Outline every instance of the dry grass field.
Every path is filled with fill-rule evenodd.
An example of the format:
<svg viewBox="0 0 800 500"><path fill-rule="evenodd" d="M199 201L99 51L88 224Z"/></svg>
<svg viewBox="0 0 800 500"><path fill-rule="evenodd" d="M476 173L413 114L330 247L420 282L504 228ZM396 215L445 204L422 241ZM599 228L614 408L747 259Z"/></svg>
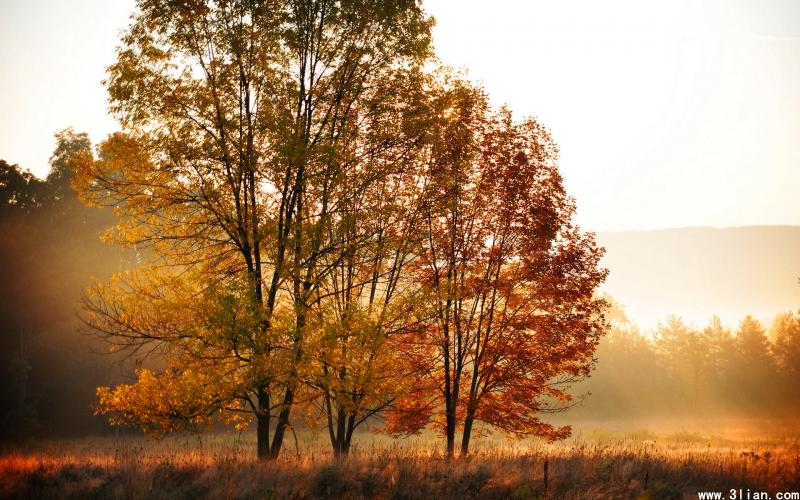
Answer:
<svg viewBox="0 0 800 500"><path fill-rule="evenodd" d="M500 441L487 438L480 440L472 457L447 463L435 450L437 444L428 437L394 440L369 434L362 435L350 459L334 463L321 434L303 434L276 463L257 463L253 457L254 444L250 435L223 434L170 438L159 441L138 437L81 439L38 443L6 449L0 457L0 497L7 498L262 498L515 498L519 499L546 498L697 498L697 491L728 491L734 488L769 493L800 491L800 442L789 434L757 435L729 432L724 436L684 431L660 434L645 430L621 431L579 429L571 439L553 444L531 441Z"/></svg>

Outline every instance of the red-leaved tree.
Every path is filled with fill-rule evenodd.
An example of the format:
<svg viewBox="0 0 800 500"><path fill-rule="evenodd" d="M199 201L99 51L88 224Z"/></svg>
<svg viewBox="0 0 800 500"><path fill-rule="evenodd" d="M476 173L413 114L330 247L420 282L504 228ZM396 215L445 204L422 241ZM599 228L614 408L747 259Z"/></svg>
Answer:
<svg viewBox="0 0 800 500"><path fill-rule="evenodd" d="M429 194L425 209L425 239L416 270L427 294L427 308L418 312L428 319L424 328L407 334L396 343L413 377L412 388L387 416L390 433L414 433L431 423L440 427L446 436L448 456L453 456L457 431L461 431L461 454L466 456L476 421L517 436L538 435L552 440L568 436L570 427L557 428L540 420L540 414L564 409L570 405L569 384L586 376L592 368L594 349L606 325L602 314L606 304L594 294L608 272L599 265L603 250L595 245L594 234L582 232L572 221L575 210L574 200L566 194L556 163L557 149L547 130L532 118L516 124L506 108L490 115L482 92L457 85L443 101L440 126L431 132Z"/></svg>

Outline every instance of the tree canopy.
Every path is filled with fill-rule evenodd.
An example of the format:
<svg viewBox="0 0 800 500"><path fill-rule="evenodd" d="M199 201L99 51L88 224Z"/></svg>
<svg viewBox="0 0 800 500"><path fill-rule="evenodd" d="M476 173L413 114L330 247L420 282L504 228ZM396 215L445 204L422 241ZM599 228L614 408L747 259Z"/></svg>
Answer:
<svg viewBox="0 0 800 500"><path fill-rule="evenodd" d="M164 362L159 369L140 370L136 383L99 388L100 409L118 423L136 423L155 433L195 428L218 416L241 427L256 421L259 458L277 457L293 416L326 421L334 453L347 453L355 427L380 412L418 406L437 380L452 385L443 392L450 454L456 413L466 411L462 452L466 453L474 419L513 433L564 436L534 416L545 408L543 396L569 401L568 393L556 386L589 373L592 351L603 326L603 302L592 295L605 276L593 238L573 225L574 204L564 191L556 163L556 148L546 129L533 119L515 123L507 110L491 111L485 93L447 70L431 71L430 20L416 1L141 0L107 79L111 109L125 129L99 144L97 158L85 150L70 155L74 186L87 203L114 207L120 223L105 238L135 249L139 265L86 290L82 320L117 348L136 355L158 354ZM408 411L415 423L424 423L425 411ZM471 387L464 399L457 388L463 377ZM401 348L408 344L429 346L421 350Z"/></svg>

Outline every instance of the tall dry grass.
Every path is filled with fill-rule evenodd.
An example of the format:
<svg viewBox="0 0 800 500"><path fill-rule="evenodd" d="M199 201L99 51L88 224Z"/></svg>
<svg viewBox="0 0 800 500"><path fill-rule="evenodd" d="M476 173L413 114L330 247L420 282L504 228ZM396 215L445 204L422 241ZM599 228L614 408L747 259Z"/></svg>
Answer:
<svg viewBox="0 0 800 500"><path fill-rule="evenodd" d="M137 437L84 439L38 443L6 450L0 457L0 498L202 498L455 498L696 498L696 491L738 489L769 492L800 491L800 447L795 437L736 439L685 432L660 435L647 431L617 433L601 430L580 433L565 442L550 444L533 441L516 442L488 439L479 440L475 453L465 460L445 461L430 438L396 440L364 435L347 460L334 461L319 435L301 436L296 448L292 442L280 460L272 463L258 463L253 456L253 436L224 434L157 441Z"/></svg>

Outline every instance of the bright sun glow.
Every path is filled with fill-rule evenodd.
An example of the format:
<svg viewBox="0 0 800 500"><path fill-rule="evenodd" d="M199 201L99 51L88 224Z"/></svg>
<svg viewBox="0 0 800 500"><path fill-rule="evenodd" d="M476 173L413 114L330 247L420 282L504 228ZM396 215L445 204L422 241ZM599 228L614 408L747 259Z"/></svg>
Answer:
<svg viewBox="0 0 800 500"><path fill-rule="evenodd" d="M436 17L435 44L442 61L465 69L488 89L497 103L508 103L519 116L532 113L552 129L561 151L561 167L571 194L579 200L579 221L589 230L614 230L693 226L723 226L800 223L800 204L795 202L800 178L800 149L795 141L800 134L800 4L791 0L763 2L718 0L642 2L631 0L594 1L428 0L424 6ZM133 4L129 1L82 0L70 2L0 0L0 57L3 112L0 116L0 150L6 160L45 175L54 132L68 126L88 131L96 142L117 127L106 113L106 97L101 81ZM35 13L39 21L34 25L24 21Z"/></svg>

